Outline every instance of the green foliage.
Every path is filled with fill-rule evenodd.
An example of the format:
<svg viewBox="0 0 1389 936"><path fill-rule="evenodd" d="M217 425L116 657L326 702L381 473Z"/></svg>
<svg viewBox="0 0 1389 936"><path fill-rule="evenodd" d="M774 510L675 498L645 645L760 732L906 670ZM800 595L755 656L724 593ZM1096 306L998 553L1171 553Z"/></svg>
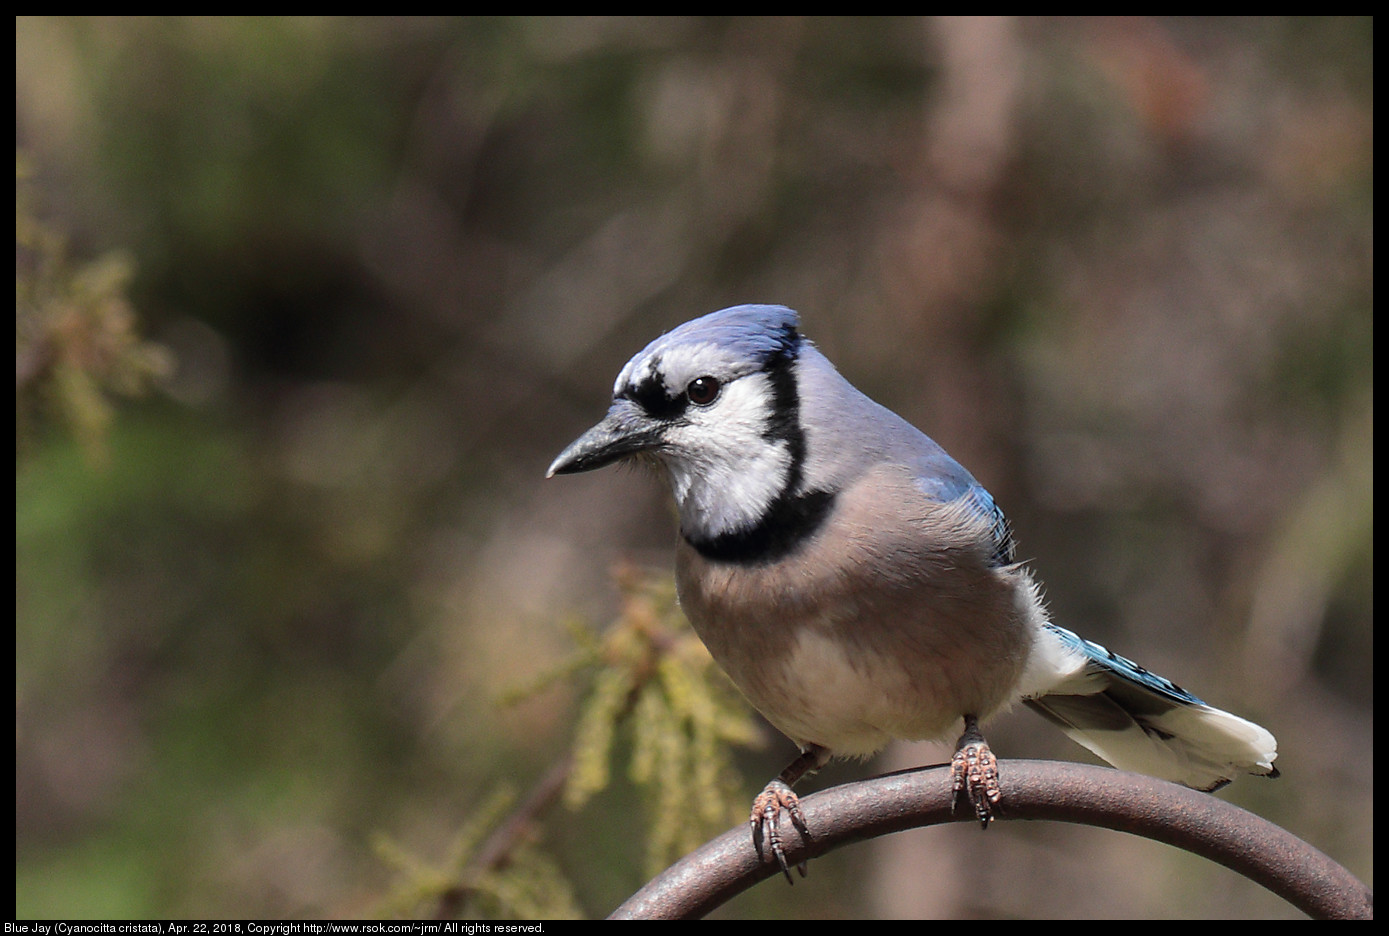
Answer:
<svg viewBox="0 0 1389 936"><path fill-rule="evenodd" d="M574 748L574 768L565 791L565 804L577 809L610 783L609 763L621 756L616 740L623 727L632 733L627 776L641 790L648 831L646 873L653 874L740 818L739 782L728 757L731 746L753 744L757 732L746 705L737 697L677 607L669 573L645 573L627 566L616 573L624 600L622 612L601 643L601 663L580 717Z"/></svg>
<svg viewBox="0 0 1389 936"><path fill-rule="evenodd" d="M16 191L17 427L21 442L45 404L59 412L94 461L105 459L104 442L113 413L107 394L136 395L172 368L166 350L138 337L135 314L125 295L134 269L130 259L115 251L82 265L69 258L65 236L36 217L28 184L32 174L22 155L17 153Z"/></svg>
<svg viewBox="0 0 1389 936"><path fill-rule="evenodd" d="M421 860L379 835L375 851L404 878L379 908L384 916L414 916L425 910L438 917L468 916L552 918L578 915L571 889L556 864L532 844L531 833L540 815L560 793L570 810L578 810L612 783L611 762L621 756L620 738L630 735L628 776L641 792L648 830L644 873L649 877L741 818L740 782L728 759L732 745L751 745L757 734L750 715L679 611L670 575L623 566L614 573L624 601L619 616L602 636L571 622L577 651L556 666L503 697L503 704L517 703L562 679L592 668L587 699L580 713L571 755L518 807L509 792L494 793L460 832L448 858L438 865Z"/></svg>
<svg viewBox="0 0 1389 936"><path fill-rule="evenodd" d="M378 835L374 843L377 855L404 879L379 905L378 915L393 918L418 916L423 912L436 916L501 919L571 919L582 915L569 884L554 861L528 841L515 842L498 861L486 858L487 844L515 802L509 790L494 793L460 831L448 858L438 866L422 862L386 836Z"/></svg>

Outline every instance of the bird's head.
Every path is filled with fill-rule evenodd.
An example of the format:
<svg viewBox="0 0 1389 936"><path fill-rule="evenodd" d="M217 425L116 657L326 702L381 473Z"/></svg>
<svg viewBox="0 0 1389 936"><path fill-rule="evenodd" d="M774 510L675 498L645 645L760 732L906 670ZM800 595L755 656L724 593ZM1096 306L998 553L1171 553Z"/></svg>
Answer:
<svg viewBox="0 0 1389 936"><path fill-rule="evenodd" d="M799 418L798 363L806 340L799 334L797 312L780 305L741 305L703 316L658 337L626 364L615 381L612 405L604 418L565 449L550 466L548 476L591 470L625 459L659 464L668 473L686 537L696 542L754 528L778 500L802 494L806 440Z"/></svg>

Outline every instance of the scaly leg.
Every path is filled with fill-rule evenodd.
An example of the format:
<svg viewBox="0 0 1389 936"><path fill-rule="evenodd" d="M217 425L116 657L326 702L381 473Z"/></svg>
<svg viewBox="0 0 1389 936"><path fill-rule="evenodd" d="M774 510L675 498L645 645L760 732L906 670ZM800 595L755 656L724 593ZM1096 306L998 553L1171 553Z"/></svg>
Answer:
<svg viewBox="0 0 1389 936"><path fill-rule="evenodd" d="M790 788L806 774L815 771L829 761L830 753L828 749L811 744L773 780L764 789L754 800L750 820L752 826L754 843L760 857L762 853L762 834L765 827L767 841L789 883L794 884L782 846L779 825L780 815L783 809L789 813L792 821L804 840L809 839L809 832L799 805L799 798ZM806 862L801 862L797 868L803 878L807 873Z"/></svg>
<svg viewBox="0 0 1389 936"><path fill-rule="evenodd" d="M983 828L987 829L993 817L991 806L998 804L1001 799L997 761L979 729L977 717L967 713L964 717L964 731L958 742L951 764L953 790L957 798L962 791L966 793Z"/></svg>

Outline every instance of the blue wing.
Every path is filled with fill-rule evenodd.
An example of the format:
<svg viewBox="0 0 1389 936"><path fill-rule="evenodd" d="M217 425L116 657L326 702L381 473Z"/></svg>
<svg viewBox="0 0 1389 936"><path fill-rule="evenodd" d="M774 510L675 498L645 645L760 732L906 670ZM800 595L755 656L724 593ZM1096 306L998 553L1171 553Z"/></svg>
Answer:
<svg viewBox="0 0 1389 936"><path fill-rule="evenodd" d="M995 565L1002 566L1012 564L1015 560L1015 543L1011 528L1003 511L996 503L990 493L962 468L955 464L957 472L917 482L927 494L946 504L964 498L972 511L987 523L992 547L992 555Z"/></svg>

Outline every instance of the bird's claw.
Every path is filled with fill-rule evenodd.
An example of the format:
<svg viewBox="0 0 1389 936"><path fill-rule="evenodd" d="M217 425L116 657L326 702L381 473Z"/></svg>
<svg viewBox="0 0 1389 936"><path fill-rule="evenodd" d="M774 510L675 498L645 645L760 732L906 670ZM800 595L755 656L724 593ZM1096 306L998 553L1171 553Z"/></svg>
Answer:
<svg viewBox="0 0 1389 936"><path fill-rule="evenodd" d="M1001 798L997 760L982 737L973 740L961 739L962 743L952 758L951 769L953 792L957 798L962 792L966 794L982 827L986 829L993 818L992 807L1000 802Z"/></svg>
<svg viewBox="0 0 1389 936"><path fill-rule="evenodd" d="M754 800L750 818L754 843L760 858L762 854L762 842L764 831L767 842L788 882L794 884L782 844L779 823L782 810L786 811L804 840L809 839L809 832L797 796L785 782L778 779L770 782ZM807 875L807 864L803 861L796 865L802 877Z"/></svg>

